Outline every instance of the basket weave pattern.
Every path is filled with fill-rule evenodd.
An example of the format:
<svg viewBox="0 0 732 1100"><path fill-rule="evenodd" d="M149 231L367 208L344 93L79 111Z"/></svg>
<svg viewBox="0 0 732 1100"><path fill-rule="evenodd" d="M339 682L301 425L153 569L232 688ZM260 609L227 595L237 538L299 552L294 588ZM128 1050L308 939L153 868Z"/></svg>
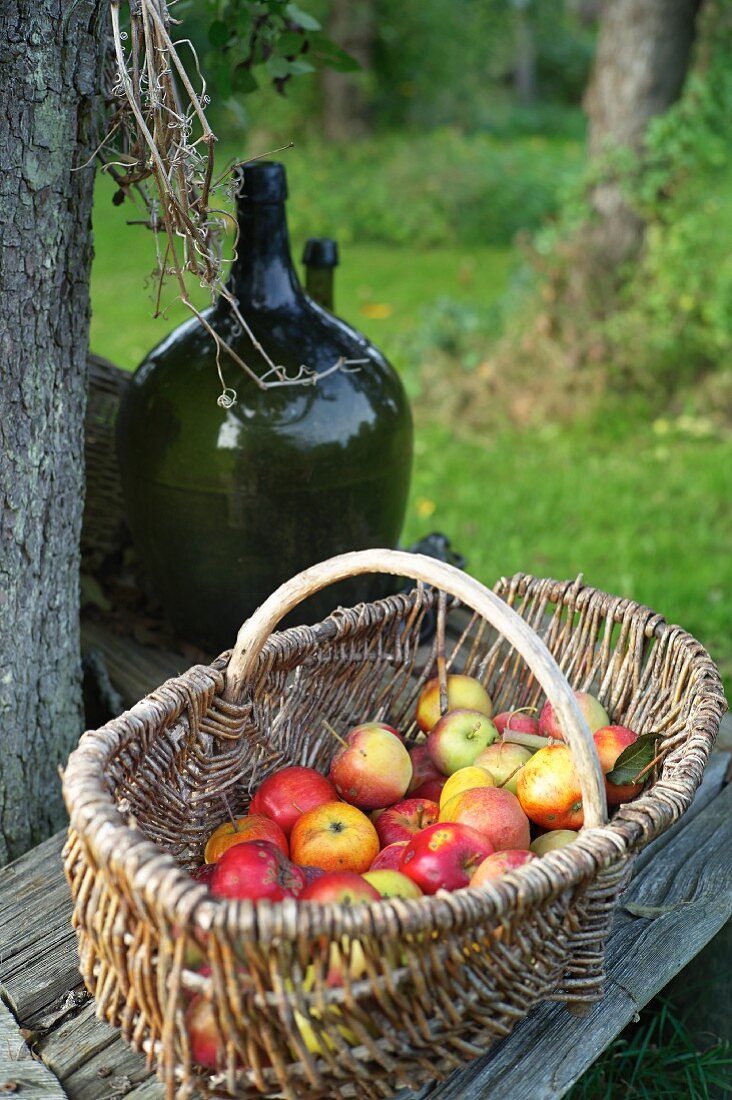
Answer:
<svg viewBox="0 0 732 1100"><path fill-rule="evenodd" d="M184 871L201 863L206 838L228 815L245 813L252 791L274 769L293 762L326 770L335 748L323 718L343 732L360 721L382 718L403 729L410 725L421 686L434 670L440 634L426 658L419 649L419 628L428 609L436 607L461 626L445 649L449 667L481 678L499 710L539 704L543 691L521 657L477 614L467 617L457 601L420 584L410 593L336 613L322 623L272 635L261 650L245 701L235 704L223 698L228 655L168 682L116 721L85 735L65 776L65 793L72 822L65 854L84 981L96 998L98 1015L120 1028L132 1045L147 1050L166 1083L168 1097L205 1096L381 1097L447 1073L483 1051L545 997L587 1004L601 997L603 950L615 901L637 850L676 820L688 805L699 782L725 706L717 670L699 642L649 609L582 585L517 575L494 590L540 634L573 688L596 693L616 723L664 736L651 786L603 827L584 830L574 844L535 861L492 886L415 900L395 899L356 908L216 900ZM209 994L227 1055L221 1074L208 1077L193 1066L183 1017L195 990ZM366 975L334 989L325 984L334 940L347 961L357 941L365 959ZM186 952L193 942L203 945L212 972L205 978L185 967ZM320 1046L316 1055L307 1047L305 1026Z"/></svg>

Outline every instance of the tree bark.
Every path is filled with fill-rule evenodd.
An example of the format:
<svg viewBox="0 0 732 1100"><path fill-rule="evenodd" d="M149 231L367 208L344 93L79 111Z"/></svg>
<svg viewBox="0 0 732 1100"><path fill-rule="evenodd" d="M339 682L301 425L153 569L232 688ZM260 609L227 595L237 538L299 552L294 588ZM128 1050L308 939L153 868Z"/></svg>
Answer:
<svg viewBox="0 0 732 1100"><path fill-rule="evenodd" d="M344 141L368 135L371 128L370 112L364 85L364 72L342 73L325 68L321 75L321 86L323 99L323 133L327 140ZM375 21L372 0L332 0L331 12L328 24L328 33L330 38L360 62L365 72L371 65L375 33Z"/></svg>
<svg viewBox="0 0 732 1100"><path fill-rule="evenodd" d="M591 158L597 159L613 148L641 149L648 122L653 116L664 112L680 95L689 64L701 0L603 0L596 58L585 98L585 107L589 121L589 150ZM635 256L642 242L643 222L625 202L618 184L607 183L595 188L592 202L600 221L593 235L595 246L609 266L613 267Z"/></svg>
<svg viewBox="0 0 732 1100"><path fill-rule="evenodd" d="M65 819L57 770L77 741L82 728L78 601L79 545L83 498L83 434L89 318L89 281L92 252L91 223L93 167L81 168L95 147L95 104L100 80L105 4L100 0L18 0L4 6L0 27L0 148L4 165L0 177L0 290L0 451L0 731L0 863L16 856L61 826Z"/></svg>

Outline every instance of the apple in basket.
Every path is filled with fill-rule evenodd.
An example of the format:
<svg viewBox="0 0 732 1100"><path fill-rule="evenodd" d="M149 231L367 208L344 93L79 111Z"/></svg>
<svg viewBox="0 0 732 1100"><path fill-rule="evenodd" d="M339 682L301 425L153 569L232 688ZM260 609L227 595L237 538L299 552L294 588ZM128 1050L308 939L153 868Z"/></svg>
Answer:
<svg viewBox="0 0 732 1100"><path fill-rule="evenodd" d="M398 870L380 869L364 872L364 879L376 889L380 897L387 898L394 897L417 898L422 896L422 891L416 883Z"/></svg>
<svg viewBox="0 0 732 1100"><path fill-rule="evenodd" d="M279 901L287 897L297 897L305 887L306 880L303 872L288 859L277 846L267 841L257 840L238 844L228 849L218 861L211 879L210 888L212 895L224 898Z"/></svg>
<svg viewBox="0 0 732 1100"><path fill-rule="evenodd" d="M408 841L404 840L391 843L381 849L374 859L368 871L387 870L397 870L400 862L402 852Z"/></svg>
<svg viewBox="0 0 732 1100"><path fill-rule="evenodd" d="M288 838L295 822L301 814L317 806L337 799L337 794L333 785L324 775L312 768L300 766L291 766L280 769L272 774L260 785L250 804L250 813L264 815L274 821Z"/></svg>
<svg viewBox="0 0 732 1100"><path fill-rule="evenodd" d="M545 829L579 829L583 823L582 795L578 775L574 765L569 747L565 744L558 743L539 749L523 767L517 781L517 794L522 808L531 821Z"/></svg>
<svg viewBox="0 0 732 1100"><path fill-rule="evenodd" d="M427 746L430 757L438 769L445 775L450 776L460 769L472 765L479 754L498 737L498 731L488 716L473 709L453 709L439 719L428 735Z"/></svg>
<svg viewBox="0 0 732 1100"><path fill-rule="evenodd" d="M610 724L610 719L605 709L593 695L580 691L575 691L574 695L579 708L585 719L591 733ZM564 740L564 732L551 704L548 700L544 705L539 716L539 733L543 736L558 740Z"/></svg>
<svg viewBox="0 0 732 1100"><path fill-rule="evenodd" d="M468 826L454 823L436 823L423 830L409 841L403 851L399 867L400 871L415 882L425 894L434 894L440 889L455 890L468 885L473 874L479 865L494 849L489 839Z"/></svg>
<svg viewBox="0 0 732 1100"><path fill-rule="evenodd" d="M452 674L447 676L447 710L468 709L478 711L489 718L493 712L492 701L482 684L473 677L461 674ZM420 694L417 706L416 718L419 728L424 732L429 733L441 717L440 702L440 689L439 678L435 677L425 684Z"/></svg>
<svg viewBox="0 0 732 1100"><path fill-rule="evenodd" d="M603 772L605 776L613 769L617 760L621 753L638 739L638 734L627 727L616 725L608 725L594 732L593 738ZM643 783L618 785L608 782L606 777L605 784L608 806L615 806L632 799L638 795L643 789Z"/></svg>
<svg viewBox="0 0 732 1100"><path fill-rule="evenodd" d="M198 992L192 998L186 1010L185 1021L190 1047L192 1061L201 1066L211 1069L219 1068L225 1062L225 1048L218 1030L211 1001Z"/></svg>
<svg viewBox="0 0 732 1100"><path fill-rule="evenodd" d="M387 807L404 796L412 776L412 763L406 747L390 732L376 723L366 723L351 730L332 759L329 777L341 798L347 802L362 809L372 810Z"/></svg>
<svg viewBox="0 0 732 1100"><path fill-rule="evenodd" d="M444 776L435 765L428 752L427 745L423 743L412 747L409 751L413 770L412 778L406 793L410 795L424 784L432 780L443 780Z"/></svg>
<svg viewBox="0 0 732 1100"><path fill-rule="evenodd" d="M323 804L302 815L294 825L290 839L292 859L299 865L314 866L327 871L354 871L358 873L369 869L379 850L379 839L374 825L362 811L348 803L335 801ZM392 738L393 743L401 748L398 742Z"/></svg>
<svg viewBox="0 0 732 1100"><path fill-rule="evenodd" d="M562 829L551 830L542 834L532 841L530 846L530 850L539 856L543 856L549 852L566 846L576 840L579 834L576 830Z"/></svg>
<svg viewBox="0 0 732 1100"><path fill-rule="evenodd" d="M463 791L474 788L483 787L494 787L496 783L493 774L482 766L472 765L460 769L447 778L441 791L439 802L440 810L452 798Z"/></svg>
<svg viewBox="0 0 732 1100"><path fill-rule="evenodd" d="M500 740L490 745L480 753L475 762L474 766L486 769L493 776L496 786L504 788L515 795L518 776L522 767L532 756L532 750L521 746Z"/></svg>
<svg viewBox="0 0 732 1100"><path fill-rule="evenodd" d="M407 798L384 810L375 823L378 836L382 847L401 840L408 840L422 829L437 821L440 809L436 802L418 798Z"/></svg>
<svg viewBox="0 0 732 1100"><path fill-rule="evenodd" d="M349 906L368 901L379 900L380 895L376 887L366 880L362 875L352 871L325 872L326 873L305 887L299 897L300 902L308 901L324 903L334 903Z"/></svg>
<svg viewBox="0 0 732 1100"><path fill-rule="evenodd" d="M531 850L508 849L496 852L489 856L479 865L470 881L470 886L479 886L483 884L500 878L505 874L538 858Z"/></svg>
<svg viewBox="0 0 732 1100"><path fill-rule="evenodd" d="M479 787L465 790L451 798L440 810L440 822L453 822L468 826L489 839L493 850L499 851L509 849L529 849L530 831L529 820L517 797L505 789L493 787Z"/></svg>
<svg viewBox="0 0 732 1100"><path fill-rule="evenodd" d="M448 778L442 775L439 779L432 779L424 782L410 793L410 798L420 798L439 803L442 791Z"/></svg>
<svg viewBox="0 0 732 1100"><path fill-rule="evenodd" d="M285 856L289 856L289 845L285 835L277 823L262 814L251 814L237 819L233 822L225 822L212 833L205 846L204 857L206 863L211 864L217 863L225 851L234 846L244 842L259 840L268 841L278 847Z"/></svg>
<svg viewBox="0 0 732 1100"><path fill-rule="evenodd" d="M501 737L507 729L514 732L528 733L536 735L540 734L539 720L535 717L519 710L520 711L506 711L492 717L492 719Z"/></svg>

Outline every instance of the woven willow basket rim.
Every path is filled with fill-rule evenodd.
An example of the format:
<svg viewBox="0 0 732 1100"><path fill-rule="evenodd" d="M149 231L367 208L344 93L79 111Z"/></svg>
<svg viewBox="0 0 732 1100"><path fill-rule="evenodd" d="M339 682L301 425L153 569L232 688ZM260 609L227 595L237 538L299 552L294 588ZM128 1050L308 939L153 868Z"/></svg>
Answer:
<svg viewBox="0 0 732 1100"><path fill-rule="evenodd" d="M489 885L414 899L390 899L350 908L335 904L303 905L292 898L277 903L227 900L213 897L205 885L195 882L172 856L123 819L105 776L105 764L130 740L129 727L141 731L154 717L156 728L173 725L187 708L200 715L213 704L234 719L252 712L252 700L237 705L224 701L225 672L233 651L226 651L209 665L198 665L169 680L126 712L100 729L86 732L70 759L62 780L72 830L83 840L97 866L108 866L149 911L176 927L205 932L217 927L261 943L284 937L390 936L435 929L458 929L478 920L523 912L593 880L602 869L622 861L672 824L692 801L726 706L718 670L704 648L693 636L644 605L583 584L581 579L561 581L518 573L497 583L503 599L528 594L533 585L544 585L551 603L580 611L587 601L600 600L606 622L623 623L632 618L643 620L643 637L675 645L687 660L685 681L695 689L683 730L677 732L654 787L620 808L606 825L583 829L573 845L549 853ZM298 626L270 635L257 658L253 692L269 670L294 659L305 646L344 640L364 620L372 624L409 611L417 600L433 600L437 596L418 585L413 591L333 613L315 626Z"/></svg>

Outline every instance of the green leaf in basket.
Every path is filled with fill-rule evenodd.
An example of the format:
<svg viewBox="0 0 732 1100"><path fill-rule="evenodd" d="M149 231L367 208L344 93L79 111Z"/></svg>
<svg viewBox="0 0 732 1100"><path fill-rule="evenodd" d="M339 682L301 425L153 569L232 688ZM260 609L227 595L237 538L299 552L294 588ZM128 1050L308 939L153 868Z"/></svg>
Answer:
<svg viewBox="0 0 732 1100"><path fill-rule="evenodd" d="M647 780L651 773L647 773L641 780L637 779L640 773L655 759L658 734L654 733L640 735L637 740L623 751L617 759L614 768L605 776L608 782L618 785L624 785Z"/></svg>

